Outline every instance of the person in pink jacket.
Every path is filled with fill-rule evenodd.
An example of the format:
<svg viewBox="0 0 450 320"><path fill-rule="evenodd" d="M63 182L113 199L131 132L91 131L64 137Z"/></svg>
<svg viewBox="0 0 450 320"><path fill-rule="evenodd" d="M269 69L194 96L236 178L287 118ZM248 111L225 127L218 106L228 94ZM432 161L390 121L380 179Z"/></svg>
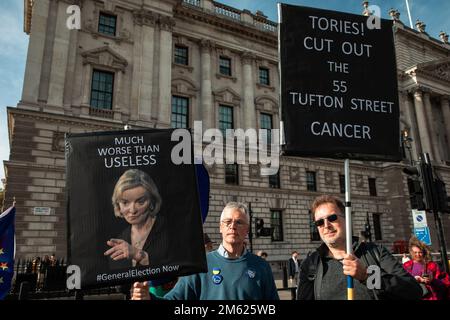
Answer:
<svg viewBox="0 0 450 320"><path fill-rule="evenodd" d="M445 279L447 275L441 271L437 263L432 261L430 251L426 245L415 237L411 237L409 244L409 248L411 259L403 264L404 269L410 273L421 284L425 285L428 292L422 299L425 300L442 300L446 298L446 286Z"/></svg>

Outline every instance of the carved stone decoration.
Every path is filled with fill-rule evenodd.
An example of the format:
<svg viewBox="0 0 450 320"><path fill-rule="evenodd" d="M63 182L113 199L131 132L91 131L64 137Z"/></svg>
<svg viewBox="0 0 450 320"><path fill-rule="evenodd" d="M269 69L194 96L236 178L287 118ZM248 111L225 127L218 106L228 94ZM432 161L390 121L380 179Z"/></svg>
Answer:
<svg viewBox="0 0 450 320"><path fill-rule="evenodd" d="M253 54L253 53L246 51L241 54L242 63L243 62L245 64L250 64L256 59L256 55Z"/></svg>
<svg viewBox="0 0 450 320"><path fill-rule="evenodd" d="M199 41L200 47L202 52L211 52L211 50L215 47L214 42L208 39L202 39Z"/></svg>
<svg viewBox="0 0 450 320"><path fill-rule="evenodd" d="M358 188L364 188L364 177L361 175L357 175L355 176L356 186Z"/></svg>
<svg viewBox="0 0 450 320"><path fill-rule="evenodd" d="M172 80L172 93L178 93L188 95L194 98L199 90L198 87L190 78L182 76L177 76L179 77L174 77Z"/></svg>
<svg viewBox="0 0 450 320"><path fill-rule="evenodd" d="M434 70L435 75L446 80L446 81L450 81L450 63L446 63L446 64L441 65L437 68Z"/></svg>
<svg viewBox="0 0 450 320"><path fill-rule="evenodd" d="M85 23L84 27L86 30L91 32L92 33L96 31L94 27L94 23L92 19L87 19Z"/></svg>
<svg viewBox="0 0 450 320"><path fill-rule="evenodd" d="M73 5L77 5L81 9L83 8L84 0L73 0L69 2Z"/></svg>
<svg viewBox="0 0 450 320"><path fill-rule="evenodd" d="M65 152L65 133L63 132L56 132L53 136L52 147L52 151L63 152Z"/></svg>
<svg viewBox="0 0 450 320"><path fill-rule="evenodd" d="M87 51L81 54L83 58L83 64L89 64L105 66L115 70L124 72L128 64L127 60L115 52L107 46Z"/></svg>
<svg viewBox="0 0 450 320"><path fill-rule="evenodd" d="M410 69L405 72L411 77L426 76L435 78L446 82L450 82L450 58L446 58L423 63L421 63L414 67Z"/></svg>
<svg viewBox="0 0 450 320"><path fill-rule="evenodd" d="M128 29L124 28L119 32L119 37L124 40L129 40L131 36L131 32Z"/></svg>
<svg viewBox="0 0 450 320"><path fill-rule="evenodd" d="M331 186L329 185L334 185L333 176L333 172L329 171L324 171L325 183L326 185Z"/></svg>
<svg viewBox="0 0 450 320"><path fill-rule="evenodd" d="M271 198L267 200L269 208L272 209L285 210L287 207L287 203L286 199L283 199L279 198L279 195L275 195L276 198Z"/></svg>
<svg viewBox="0 0 450 320"><path fill-rule="evenodd" d="M140 26L145 25L149 26L153 26L156 24L157 18L156 14L155 14L151 11L143 9L138 9L140 10L135 10L133 11L133 15L134 23Z"/></svg>
<svg viewBox="0 0 450 320"><path fill-rule="evenodd" d="M232 104L235 106L240 106L241 97L232 89L228 87L225 88L212 92L215 98L216 102L217 101L220 103L227 103Z"/></svg>
<svg viewBox="0 0 450 320"><path fill-rule="evenodd" d="M300 175L300 171L298 167L292 167L292 165L289 169L289 172L290 182L299 183L300 183L301 178Z"/></svg>
<svg viewBox="0 0 450 320"><path fill-rule="evenodd" d="M273 113L271 114L278 114L279 110L278 101L273 97L269 95L263 95L255 98L255 103L256 109L261 111Z"/></svg>
<svg viewBox="0 0 450 320"><path fill-rule="evenodd" d="M260 171L260 166L258 165L249 165L249 178L252 179L259 179L261 178Z"/></svg>
<svg viewBox="0 0 450 320"><path fill-rule="evenodd" d="M169 16L161 15L160 14L158 21L161 29L164 30L171 32L173 31L173 27L175 26L175 19Z"/></svg>

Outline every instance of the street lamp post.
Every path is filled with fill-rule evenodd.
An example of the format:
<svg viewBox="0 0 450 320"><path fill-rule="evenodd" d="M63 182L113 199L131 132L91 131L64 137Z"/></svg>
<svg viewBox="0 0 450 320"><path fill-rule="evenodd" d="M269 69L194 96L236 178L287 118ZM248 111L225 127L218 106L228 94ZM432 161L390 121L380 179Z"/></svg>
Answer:
<svg viewBox="0 0 450 320"><path fill-rule="evenodd" d="M412 155L411 148L412 148L411 144L413 140L410 136L409 134L409 130L408 129L404 129L401 131L402 135L402 143L405 149L406 148L408 151L408 153L411 165L414 165Z"/></svg>

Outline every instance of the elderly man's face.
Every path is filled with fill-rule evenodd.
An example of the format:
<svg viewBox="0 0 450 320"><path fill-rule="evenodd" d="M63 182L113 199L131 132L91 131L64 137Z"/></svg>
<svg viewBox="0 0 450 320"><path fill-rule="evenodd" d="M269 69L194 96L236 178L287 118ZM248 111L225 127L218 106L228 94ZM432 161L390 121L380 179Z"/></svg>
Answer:
<svg viewBox="0 0 450 320"><path fill-rule="evenodd" d="M222 220L220 224L220 230L224 242L231 245L236 245L243 244L245 240L248 233L249 228L248 221L246 215L242 213L236 209L228 209L224 214Z"/></svg>
<svg viewBox="0 0 450 320"><path fill-rule="evenodd" d="M345 219L338 207L331 203L326 203L321 205L316 209L315 214L315 221L323 221L322 225L317 227L321 238L328 247L335 247L340 245L345 244ZM330 220L335 220L331 222Z"/></svg>

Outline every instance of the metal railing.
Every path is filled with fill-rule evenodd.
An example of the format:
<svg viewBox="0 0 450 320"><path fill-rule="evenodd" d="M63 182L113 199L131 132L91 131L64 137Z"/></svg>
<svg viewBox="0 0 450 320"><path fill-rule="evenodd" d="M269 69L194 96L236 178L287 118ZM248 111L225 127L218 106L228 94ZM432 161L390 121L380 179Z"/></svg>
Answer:
<svg viewBox="0 0 450 320"><path fill-rule="evenodd" d="M67 271L67 264L63 260L57 260L53 263L35 259L17 260L14 266L14 274L10 293L6 296L5 300L19 300L58 299L78 299L82 296L103 296L104 299L107 299L109 295L121 293L119 286L101 288L97 289L83 290L78 292L79 298L74 290L70 291L66 288Z"/></svg>
<svg viewBox="0 0 450 320"><path fill-rule="evenodd" d="M194 6L199 7L201 6L200 0L183 0L184 3Z"/></svg>
<svg viewBox="0 0 450 320"><path fill-rule="evenodd" d="M241 21L241 12L238 10L228 6L217 3L215 3L215 12L216 14L224 16L233 20Z"/></svg>

